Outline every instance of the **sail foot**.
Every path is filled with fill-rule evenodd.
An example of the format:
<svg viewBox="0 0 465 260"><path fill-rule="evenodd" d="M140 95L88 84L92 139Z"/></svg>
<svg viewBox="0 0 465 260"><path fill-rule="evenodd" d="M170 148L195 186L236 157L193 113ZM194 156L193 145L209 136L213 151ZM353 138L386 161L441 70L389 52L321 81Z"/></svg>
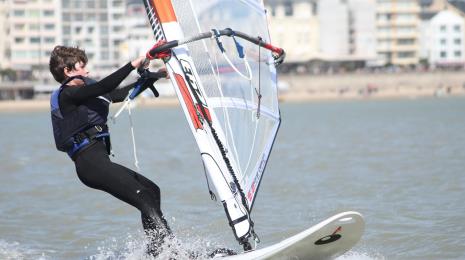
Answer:
<svg viewBox="0 0 465 260"><path fill-rule="evenodd" d="M239 204L236 199L233 197L222 202L231 227L235 236L239 243L244 246L244 250L251 250L252 248L249 242L249 238L254 237L253 224L248 214L248 212L243 205Z"/></svg>

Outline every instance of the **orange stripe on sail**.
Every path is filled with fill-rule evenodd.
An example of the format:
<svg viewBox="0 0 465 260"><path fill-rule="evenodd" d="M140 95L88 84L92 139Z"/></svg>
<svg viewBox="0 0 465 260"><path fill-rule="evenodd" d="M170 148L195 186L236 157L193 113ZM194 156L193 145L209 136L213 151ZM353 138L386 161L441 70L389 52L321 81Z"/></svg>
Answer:
<svg viewBox="0 0 465 260"><path fill-rule="evenodd" d="M201 123L197 114L196 106L195 106L194 102L191 97L187 86L185 83L184 78L180 75L175 73L175 78L178 86L180 90L185 104L187 108L192 122L195 129L203 129L202 123Z"/></svg>
<svg viewBox="0 0 465 260"><path fill-rule="evenodd" d="M161 23L168 22L173 22L177 21L177 19L172 5L171 0L152 0L152 3L156 10L156 12Z"/></svg>

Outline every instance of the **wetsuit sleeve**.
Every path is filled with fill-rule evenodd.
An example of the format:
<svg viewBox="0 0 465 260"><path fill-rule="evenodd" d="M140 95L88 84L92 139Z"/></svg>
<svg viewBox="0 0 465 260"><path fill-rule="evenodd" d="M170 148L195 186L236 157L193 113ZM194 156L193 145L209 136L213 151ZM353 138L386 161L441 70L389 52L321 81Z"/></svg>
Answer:
<svg viewBox="0 0 465 260"><path fill-rule="evenodd" d="M136 82L133 83L123 87L112 90L109 94L110 98L112 102L116 103L124 101L127 96L128 95L130 90L136 85Z"/></svg>
<svg viewBox="0 0 465 260"><path fill-rule="evenodd" d="M117 88L120 83L125 79L134 68L130 62L113 73L101 80L93 84L88 85L84 87L72 88L67 88L73 90L70 94L70 98L75 101L80 102L86 101L87 99L97 97L108 93Z"/></svg>

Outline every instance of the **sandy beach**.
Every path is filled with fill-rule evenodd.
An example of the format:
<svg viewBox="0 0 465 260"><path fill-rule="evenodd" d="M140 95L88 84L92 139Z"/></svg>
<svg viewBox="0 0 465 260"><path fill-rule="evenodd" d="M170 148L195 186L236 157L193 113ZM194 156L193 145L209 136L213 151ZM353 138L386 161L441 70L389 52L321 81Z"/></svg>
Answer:
<svg viewBox="0 0 465 260"><path fill-rule="evenodd" d="M355 74L315 75L284 75L280 76L280 87L279 98L280 102L308 102L332 100L346 99L351 100L355 99L360 100L403 98L414 99L412 98L431 97L465 96L465 77L464 72L457 72L410 73L400 73L392 74L388 73L372 74ZM0 112L48 110L50 106L48 99L35 99L33 100L16 100L0 101ZM178 98L174 96L165 96L156 99L138 98L136 101L138 106L147 107L156 107L179 106Z"/></svg>

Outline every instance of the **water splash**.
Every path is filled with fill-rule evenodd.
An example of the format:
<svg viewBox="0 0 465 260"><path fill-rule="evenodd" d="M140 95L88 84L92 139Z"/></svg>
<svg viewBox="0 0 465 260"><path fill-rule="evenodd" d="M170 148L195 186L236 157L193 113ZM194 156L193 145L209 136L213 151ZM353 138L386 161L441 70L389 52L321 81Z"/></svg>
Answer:
<svg viewBox="0 0 465 260"><path fill-rule="evenodd" d="M89 257L90 260L105 260L109 259L122 260L152 260L154 258L146 254L147 242L148 242L144 235L142 233L135 235L128 235L123 239L112 238L102 242L97 248L98 253ZM198 236L183 234L182 238L174 238L165 241L165 242L162 246L162 250L156 259L169 259L190 260L194 258L197 259L206 259L211 252L218 248L222 248L225 247L216 242L212 242Z"/></svg>
<svg viewBox="0 0 465 260"><path fill-rule="evenodd" d="M383 256L379 254L375 254L362 252L356 252L350 251L348 252L342 256L338 257L337 260L384 260L387 259Z"/></svg>
<svg viewBox="0 0 465 260"><path fill-rule="evenodd" d="M22 245L18 242L9 242L2 240L0 240L0 259L10 260L27 259L32 259L43 260L50 259L44 254L46 253L39 251L41 250L32 249Z"/></svg>

